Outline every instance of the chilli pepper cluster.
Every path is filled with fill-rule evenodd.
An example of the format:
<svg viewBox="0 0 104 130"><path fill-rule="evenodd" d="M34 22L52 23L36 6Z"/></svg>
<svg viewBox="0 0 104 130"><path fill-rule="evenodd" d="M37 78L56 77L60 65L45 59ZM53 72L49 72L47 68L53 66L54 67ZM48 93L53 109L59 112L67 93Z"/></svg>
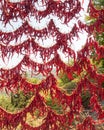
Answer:
<svg viewBox="0 0 104 130"><path fill-rule="evenodd" d="M17 65L12 68L0 68L0 90L4 89L8 92L9 91L16 93L19 85L21 90L25 93L32 92L33 96L31 102L25 108L20 111L16 113L12 113L5 110L4 108L0 107L0 129L7 128L5 129L11 130L16 129L20 124L22 130L70 130L74 120L78 121L75 129L82 130L95 130L97 125L104 123L104 110L99 102L99 98L104 101L104 90L101 86L104 81L104 73L98 73L96 66L89 60L92 56L92 50L96 55L95 60L99 61L102 58L104 58L104 46L99 45L94 36L95 32L102 33L104 29L101 25L103 25L104 21L104 9L98 10L93 6L92 0L90 0L88 5L89 11L90 16L96 19L95 23L88 25L78 20L80 12L83 9L79 0L41 0L18 0L17 2L9 0L0 0L0 21L5 29L8 24L13 27L13 31L6 31L0 30L0 56L1 60L5 63L5 57L9 61L16 53L23 56L22 60ZM65 72L70 80L74 79L73 73L80 77L80 81L78 81L77 85L70 95L64 92L57 84L57 79L52 73L53 68L55 69L57 74L62 70ZM94 112L95 111L97 115L97 120L90 116L86 116L83 123L80 118L80 114L83 110L82 99L81 95L83 91L89 91L91 96L90 101L90 106ZM73 44L73 38L79 38L79 32L82 32L85 31L89 34L85 45L81 50L77 52L77 56L72 48L69 46ZM33 84L27 81L23 74L26 72L25 67L32 70L36 75L41 74L46 77L38 84ZM30 113L34 119L34 112L38 109L40 112L40 116L44 117L41 126L34 127L26 122L27 114ZM46 103L45 97L41 95L42 91L46 97L48 92L51 96L53 103L55 98L58 102L62 106L63 114L59 114L49 106ZM77 21L74 25L69 32L66 33L61 31L56 25L55 19L52 17L55 17L59 19L63 25L68 26L69 22L73 19L77 19ZM46 39L50 36L55 37L54 45L50 45L49 47L44 47L39 44L39 39ZM42 29L38 29L34 27L35 22L31 24L31 17L39 23L47 17L48 17L48 21ZM72 58L74 62L72 66L65 64L58 52L60 49L64 55L65 53L69 59ZM11 22L12 21L16 22L20 19L22 22L21 26L16 29L15 30ZM35 56L39 54L42 60L42 63L38 63L31 58L31 54ZM21 42L22 36L24 35L27 37L25 41ZM10 42L15 41L13 46ZM83 72L86 72L83 77L82 74ZM96 82L93 82L89 79L92 79Z"/></svg>

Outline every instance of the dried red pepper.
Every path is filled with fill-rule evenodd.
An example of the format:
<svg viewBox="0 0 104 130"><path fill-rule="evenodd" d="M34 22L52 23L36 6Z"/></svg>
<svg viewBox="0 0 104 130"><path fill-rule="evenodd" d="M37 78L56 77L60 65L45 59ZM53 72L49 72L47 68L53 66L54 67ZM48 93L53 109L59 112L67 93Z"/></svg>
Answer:
<svg viewBox="0 0 104 130"><path fill-rule="evenodd" d="M89 6L89 10L90 16L97 20L91 25L87 25L83 23L79 20L73 27L69 33L63 33L56 27L54 19L52 19L51 15L56 17L61 20L62 23L68 26L68 23L74 18L76 18L82 8L79 0L67 0L63 1L47 0L42 0L42 5L46 8L42 10L36 7L36 2L39 6L38 0L24 0L20 2L12 2L8 0L0 0L0 12L1 10L0 19L4 25L11 24L10 20L15 20L16 22L20 19L23 20L23 24L17 29L12 32L4 32L0 29L0 47L1 57L4 62L6 57L9 61L17 52L19 56L20 55L24 55L23 58L18 65L13 68L0 68L0 90L5 88L7 92L10 91L16 93L18 84L25 94L31 91L31 92L35 93L33 99L29 105L21 111L16 113L12 113L8 112L2 108L0 108L0 129L6 128L9 129L15 129L20 123L23 130L47 130L49 129L54 130L58 130L63 129L68 130L72 124L74 120L76 115L80 114L82 107L81 95L82 91L89 91L91 95L90 101L90 105L93 110L98 114L98 120L93 120L92 117L86 117L82 124L77 125L78 130L95 130L95 124L100 124L104 122L104 112L100 104L99 105L98 96L100 99L104 99L104 89L100 87L104 80L104 74L99 74L97 71L96 66L92 64L90 60L91 56L91 51L94 50L97 56L95 60L99 60L104 57L104 47L99 45L99 43L95 41L94 36L92 39L92 34L97 32L102 33L104 30L101 26L104 22L103 16L104 14L104 9L98 10L93 6L92 0L90 0ZM82 79L77 83L77 86L70 95L64 92L58 87L56 78L51 74L53 69L55 67L57 75L62 69L65 72L70 80L74 79L73 72ZM68 44L68 40L72 46L74 38L79 38L79 33L84 31L88 32L88 38L84 47L78 52L76 57L74 50L72 50ZM45 99L40 94L41 90L45 94L49 92L52 99L54 103L55 98L58 100L59 104L63 105L63 110L65 114L59 114L50 107L46 105ZM38 127L33 127L26 123L26 116L28 112L33 116L37 108L40 112L41 110L41 115L45 116L43 123ZM47 77L43 80L42 80L40 84L34 84L30 83L22 76L25 71L25 67L32 69L34 74L42 74ZM42 29L38 30L30 25L31 21L31 16L34 16L37 22L39 22L48 16L49 16L49 23ZM46 48L39 45L36 41L36 39L46 39L50 36L56 37L56 41L54 45ZM65 54L67 54L67 58L73 58L74 62L72 66L65 64L58 53L59 49ZM31 58L30 54L38 55L39 51L41 58L43 62L41 63L35 62L35 60ZM23 34L27 36L27 40L21 42ZM94 79L95 83L94 83L88 79ZM82 78L81 76L83 72L86 72ZM14 40L14 46L10 43Z"/></svg>

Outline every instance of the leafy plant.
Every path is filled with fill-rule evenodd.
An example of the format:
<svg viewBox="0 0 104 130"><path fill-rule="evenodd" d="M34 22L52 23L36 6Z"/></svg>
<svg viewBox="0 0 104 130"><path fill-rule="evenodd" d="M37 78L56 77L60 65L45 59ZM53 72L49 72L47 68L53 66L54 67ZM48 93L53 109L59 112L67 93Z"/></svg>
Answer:
<svg viewBox="0 0 104 130"><path fill-rule="evenodd" d="M27 93L26 95L23 91L19 91L15 94L11 93L11 103L14 107L19 108L23 108L28 104L30 99L31 99L32 95L32 93Z"/></svg>

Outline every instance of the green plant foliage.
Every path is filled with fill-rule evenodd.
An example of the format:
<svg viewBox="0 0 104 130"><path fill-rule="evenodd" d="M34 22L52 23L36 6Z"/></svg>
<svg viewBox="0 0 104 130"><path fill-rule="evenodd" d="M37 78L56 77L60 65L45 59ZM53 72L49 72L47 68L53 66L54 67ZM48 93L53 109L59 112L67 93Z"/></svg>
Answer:
<svg viewBox="0 0 104 130"><path fill-rule="evenodd" d="M104 6L104 0L93 0L93 1L96 7L97 6Z"/></svg>
<svg viewBox="0 0 104 130"><path fill-rule="evenodd" d="M37 78L27 78L28 81L34 84L36 84L40 83L40 80Z"/></svg>
<svg viewBox="0 0 104 130"><path fill-rule="evenodd" d="M100 34L96 33L96 39L99 43L99 45L104 45L104 32Z"/></svg>
<svg viewBox="0 0 104 130"><path fill-rule="evenodd" d="M90 108L89 104L90 102L90 98L91 96L89 92L88 91L84 92L83 90L81 97L82 97L82 102L83 106L85 109L89 109Z"/></svg>
<svg viewBox="0 0 104 130"><path fill-rule="evenodd" d="M32 93L25 94L23 91L19 91L15 94L11 93L11 104L15 107L19 108L23 108L29 103L29 99L31 99L32 95Z"/></svg>
<svg viewBox="0 0 104 130"><path fill-rule="evenodd" d="M25 93L19 89L17 93L15 94L11 93L11 103L14 107L19 108L24 108L29 102L33 95L32 92L26 93ZM37 84L41 81L39 79L35 78L28 78L27 76L27 81L33 83L33 84Z"/></svg>
<svg viewBox="0 0 104 130"><path fill-rule="evenodd" d="M68 77L66 73L60 72L59 76L58 74L59 81L59 85L62 86L71 81Z"/></svg>
<svg viewBox="0 0 104 130"><path fill-rule="evenodd" d="M90 15L85 15L85 20L87 25L88 24L89 25L94 23L96 20L96 19L89 16Z"/></svg>
<svg viewBox="0 0 104 130"><path fill-rule="evenodd" d="M74 81L66 83L63 87L63 89L65 89L68 94L71 94L72 91L74 91L72 90L76 88L76 84L78 84Z"/></svg>
<svg viewBox="0 0 104 130"><path fill-rule="evenodd" d="M46 102L47 106L52 107L50 108L56 112L56 113L61 114L63 113L62 109L62 105L57 102L59 101L55 100L54 99L54 103L51 98L52 97L49 97Z"/></svg>
<svg viewBox="0 0 104 130"><path fill-rule="evenodd" d="M0 106L6 110L12 112L19 110L17 109L19 108L15 108L12 104L11 101L11 97L9 96L4 95L0 95Z"/></svg>
<svg viewBox="0 0 104 130"><path fill-rule="evenodd" d="M103 81L102 86L104 89L104 83Z"/></svg>

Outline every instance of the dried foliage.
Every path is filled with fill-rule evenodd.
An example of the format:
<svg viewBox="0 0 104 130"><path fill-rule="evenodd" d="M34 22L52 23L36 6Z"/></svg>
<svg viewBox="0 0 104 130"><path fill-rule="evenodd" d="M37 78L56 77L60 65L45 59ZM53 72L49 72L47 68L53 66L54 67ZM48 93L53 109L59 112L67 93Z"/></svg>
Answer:
<svg viewBox="0 0 104 130"><path fill-rule="evenodd" d="M82 123L79 119L79 123L76 125L76 129L81 130L95 130L95 126L99 124L104 123L104 111L99 101L104 99L104 89L101 85L104 80L104 74L102 73L99 74L97 71L96 66L91 63L90 58L93 52L96 54L95 60L99 60L104 57L104 46L99 46L99 43L95 39L93 35L97 32L101 34L104 30L102 26L104 22L104 9L97 10L93 5L91 0L89 4L89 10L90 16L96 19L94 23L90 25L86 25L79 20L75 24L70 32L66 33L61 32L55 25L55 20L50 16L54 16L62 21L65 26L74 18L78 18L79 13L82 8L79 0L67 0L63 1L53 0L42 0L41 5L42 9L37 8L38 3L39 4L38 0L23 0L20 2L12 2L9 0L0 0L0 19L5 27L9 24L12 26L11 21L12 20L16 22L20 19L22 20L22 24L19 28L12 31L6 31L0 30L0 48L1 58L5 63L5 57L9 61L12 56L16 53L19 55L24 55L22 60L13 68L0 68L0 89L5 88L7 92L9 91L16 92L19 85L21 90L25 93L31 92L34 93L31 103L22 110L16 113L12 113L8 112L2 108L0 108L0 129L7 128L8 130L15 129L19 125L21 125L21 129L24 130L69 130L76 116L80 114L83 109L81 95L83 90L89 92L91 96L90 101L90 105L93 111L95 111L97 115L97 119L93 119L90 115L86 117ZM73 73L81 77L82 71L86 72L80 79L76 87L70 95L64 92L57 86L57 82L55 76L51 74L53 68L55 68L57 73L61 70L65 71L69 78L73 79ZM77 53L77 57L75 56L75 52L69 47L68 42L73 43L73 37L79 38L79 32L85 31L88 33L88 37L86 41L86 45ZM37 74L42 74L47 77L41 83L37 84L33 84L29 82L23 77L24 69L25 67L30 68ZM41 94L41 90L45 94L49 92L53 102L55 98L63 107L64 114L59 114L53 110L47 105L45 99ZM29 125L26 121L27 113L30 113L33 117L34 115L33 113L38 109L40 112L40 116L44 116L43 122L40 126L36 127ZM52 46L46 48L39 45L36 41L36 39L41 39L49 37L51 35L52 37L56 37L56 43ZM31 17L33 17L38 23L48 16L49 16L49 21L44 28L40 29L35 29L31 23ZM67 54L69 59L70 57L74 59L74 64L71 66L66 65L62 60L60 56L57 51L61 49L64 54ZM43 62L41 63L36 62L29 56L32 54L37 55L39 53ZM20 40L23 34L27 36L27 40L21 43L21 39L17 45L18 38L19 36ZM10 42L14 40L16 45L11 45ZM93 81L89 80L93 78Z"/></svg>

